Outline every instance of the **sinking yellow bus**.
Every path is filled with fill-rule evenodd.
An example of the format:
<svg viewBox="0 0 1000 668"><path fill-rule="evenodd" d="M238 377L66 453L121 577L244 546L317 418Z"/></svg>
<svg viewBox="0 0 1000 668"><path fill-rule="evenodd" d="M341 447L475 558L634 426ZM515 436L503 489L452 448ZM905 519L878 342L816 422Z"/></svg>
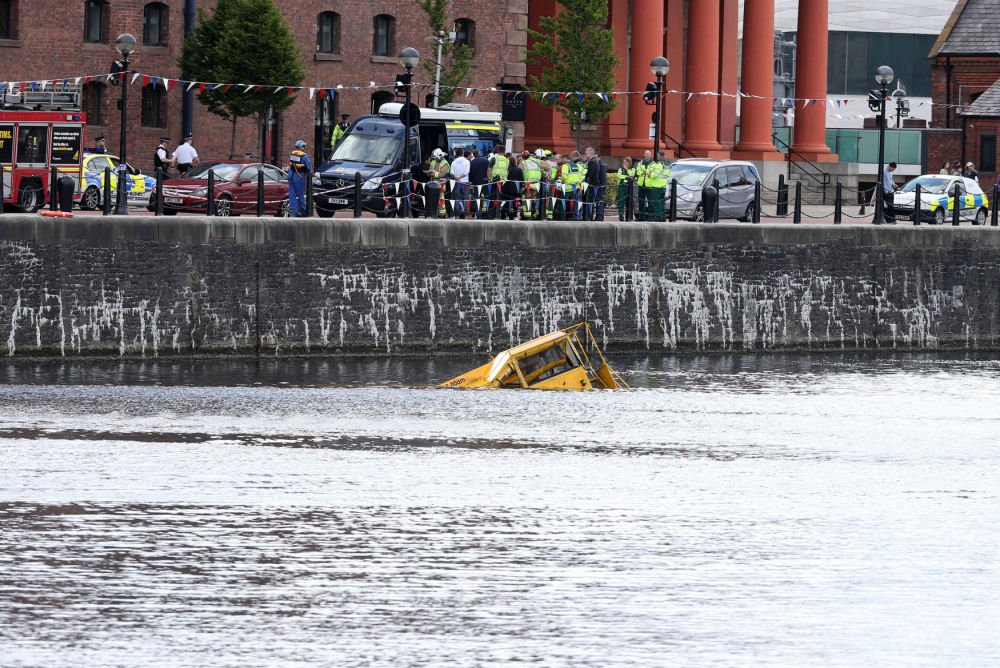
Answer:
<svg viewBox="0 0 1000 668"><path fill-rule="evenodd" d="M489 362L443 383L439 387L479 388L484 387L559 390L607 389L628 388L627 383L607 363L587 323L578 323L542 336L499 353ZM587 354L588 347L594 357Z"/></svg>

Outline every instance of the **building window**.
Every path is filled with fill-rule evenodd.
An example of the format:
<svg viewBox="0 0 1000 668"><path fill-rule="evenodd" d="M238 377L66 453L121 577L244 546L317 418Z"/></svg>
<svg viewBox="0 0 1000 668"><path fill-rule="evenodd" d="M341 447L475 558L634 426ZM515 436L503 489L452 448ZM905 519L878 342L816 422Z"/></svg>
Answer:
<svg viewBox="0 0 1000 668"><path fill-rule="evenodd" d="M982 135L980 138L979 163L978 170L984 172L996 172L996 162L997 140L996 135Z"/></svg>
<svg viewBox="0 0 1000 668"><path fill-rule="evenodd" d="M394 27L395 19L389 15L379 15L374 18L374 32L373 55L380 56L387 56L394 55L395 50L394 45Z"/></svg>
<svg viewBox="0 0 1000 668"><path fill-rule="evenodd" d="M340 16L335 12L327 11L319 14L317 25L317 42L316 49L318 53L332 54L336 54L340 52Z"/></svg>
<svg viewBox="0 0 1000 668"><path fill-rule="evenodd" d="M144 11L143 44L151 46L165 45L167 35L166 28L167 28L168 10L167 6L161 3L155 2L146 5Z"/></svg>
<svg viewBox="0 0 1000 668"><path fill-rule="evenodd" d="M95 125L100 126L105 124L104 113L104 105L106 86L102 83L94 82L90 82L83 87L83 110L86 115L88 125Z"/></svg>
<svg viewBox="0 0 1000 668"><path fill-rule="evenodd" d="M16 39L15 23L16 11L15 0L0 0L0 39Z"/></svg>
<svg viewBox="0 0 1000 668"><path fill-rule="evenodd" d="M455 44L469 46L467 47L475 49L475 21L463 18L455 21Z"/></svg>
<svg viewBox="0 0 1000 668"><path fill-rule="evenodd" d="M99 43L107 41L107 30L106 25L108 12L106 3L101 0L86 0L85 9L85 29L84 41L91 43Z"/></svg>
<svg viewBox="0 0 1000 668"><path fill-rule="evenodd" d="M142 91L141 120L142 126L161 128L166 127L166 114L164 90L161 86L148 85L143 87Z"/></svg>

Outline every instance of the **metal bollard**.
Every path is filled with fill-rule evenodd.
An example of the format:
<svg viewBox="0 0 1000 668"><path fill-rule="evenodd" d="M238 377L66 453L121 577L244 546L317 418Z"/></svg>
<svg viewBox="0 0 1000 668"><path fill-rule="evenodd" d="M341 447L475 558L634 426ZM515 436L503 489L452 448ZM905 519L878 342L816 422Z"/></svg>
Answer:
<svg viewBox="0 0 1000 668"><path fill-rule="evenodd" d="M360 172L356 172L354 178L354 218L360 218L362 214L361 194L362 182L362 177Z"/></svg>
<svg viewBox="0 0 1000 668"><path fill-rule="evenodd" d="M779 177L777 197L776 212L777 216L786 216L788 213L788 187L785 182L785 178L782 173Z"/></svg>
<svg viewBox="0 0 1000 668"><path fill-rule="evenodd" d="M265 200L264 177L263 171L258 171L257 178L257 191L256 214L259 218L265 216Z"/></svg>
<svg viewBox="0 0 1000 668"><path fill-rule="evenodd" d="M51 167L50 170L49 197L49 207L51 211L56 211L58 208L58 200L57 187L58 171L56 167Z"/></svg>
<svg viewBox="0 0 1000 668"><path fill-rule="evenodd" d="M915 187L914 202L913 225L919 227L922 213L921 210L922 201L922 189L920 183L917 183Z"/></svg>
<svg viewBox="0 0 1000 668"><path fill-rule="evenodd" d="M435 180L430 180L424 184L425 197L424 195L425 216L429 218L438 218L441 192L441 184Z"/></svg>
<svg viewBox="0 0 1000 668"><path fill-rule="evenodd" d="M835 192L834 224L842 224L842 184L839 180L836 184Z"/></svg>
<svg viewBox="0 0 1000 668"><path fill-rule="evenodd" d="M105 167L104 174L104 181L103 185L104 189L103 196L103 215L107 216L111 215L112 205L112 200L111 171L110 167Z"/></svg>
<svg viewBox="0 0 1000 668"><path fill-rule="evenodd" d="M669 204L668 221L673 222L677 220L676 214L677 206L677 187L678 185L677 180L672 178L670 184Z"/></svg>
<svg viewBox="0 0 1000 668"><path fill-rule="evenodd" d="M717 222L716 215L717 209L717 202L719 195L718 191L714 186L710 185L702 189L702 202L701 204L704 218L704 222L709 223Z"/></svg>
<svg viewBox="0 0 1000 668"><path fill-rule="evenodd" d="M4 174L4 170L2 166L0 166L0 216L5 212L4 202L5 196ZM12 176L13 179L13 173Z"/></svg>
<svg viewBox="0 0 1000 668"><path fill-rule="evenodd" d="M208 177L206 211L208 216L216 216L215 190L214 188L215 184L215 171L209 168Z"/></svg>
<svg viewBox="0 0 1000 668"><path fill-rule="evenodd" d="M154 216L160 216L164 215L163 206L164 208L164 196L163 191L164 173L162 167L156 167L156 194L154 210Z"/></svg>
<svg viewBox="0 0 1000 668"><path fill-rule="evenodd" d="M957 182L953 192L953 200L954 204L953 208L952 225L955 226L960 226L960 214L961 206L960 191Z"/></svg>
<svg viewBox="0 0 1000 668"><path fill-rule="evenodd" d="M306 177L305 204L305 208L304 217L312 217L314 204L313 193L313 186L312 175L307 172Z"/></svg>
<svg viewBox="0 0 1000 668"><path fill-rule="evenodd" d="M759 224L761 220L762 189L760 181L755 181L754 200L754 206L753 215L750 222L754 224Z"/></svg>
<svg viewBox="0 0 1000 668"><path fill-rule="evenodd" d="M793 224L801 224L802 220L802 185L801 181L796 181L795 194L793 217Z"/></svg>
<svg viewBox="0 0 1000 668"><path fill-rule="evenodd" d="M998 226L998 195L1000 195L1000 186L995 185L992 193L993 197L990 208L991 214L991 219L990 226ZM0 188L0 201L2 201L2 188Z"/></svg>
<svg viewBox="0 0 1000 668"><path fill-rule="evenodd" d="M625 219L628 222L635 221L635 210L636 185L634 179L630 179L627 188L626 212Z"/></svg>

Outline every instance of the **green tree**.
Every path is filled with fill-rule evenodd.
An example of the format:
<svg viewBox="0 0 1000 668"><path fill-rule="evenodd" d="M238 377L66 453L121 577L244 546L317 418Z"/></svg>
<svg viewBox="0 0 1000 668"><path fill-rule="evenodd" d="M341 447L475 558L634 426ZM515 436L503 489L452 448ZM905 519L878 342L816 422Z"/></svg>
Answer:
<svg viewBox="0 0 1000 668"><path fill-rule="evenodd" d="M530 43L527 54L527 63L541 66L540 74L528 77L532 96L541 104L555 108L577 131L577 148L581 148L581 123L602 121L617 105L617 100L610 98L606 101L597 93L609 93L615 84L614 73L619 61L614 48L613 30L607 27L608 11L608 0L558 0L563 9L554 16L540 17L538 31L528 30ZM569 92L567 96L542 95L546 92Z"/></svg>
<svg viewBox="0 0 1000 668"><path fill-rule="evenodd" d="M220 0L210 17L199 7L199 24L185 41L179 65L191 80L204 82L256 84L265 87L247 93L245 86L219 87L199 92L198 99L212 113L232 121L231 156L236 154L236 124L240 117L255 117L259 131L269 111L278 112L294 104L295 98L283 90L275 92L274 86L299 87L304 79L305 72L294 35L273 0Z"/></svg>
<svg viewBox="0 0 1000 668"><path fill-rule="evenodd" d="M472 48L466 44L456 44L448 39L448 33L454 29L454 24L448 21L449 0L418 0L418 4L427 16L433 36L444 36L438 38L441 42L441 67L439 105L443 105L452 101L455 95L455 88L462 85L470 69L473 52ZM438 41L434 41L432 58L423 58L423 66L433 82L437 74Z"/></svg>

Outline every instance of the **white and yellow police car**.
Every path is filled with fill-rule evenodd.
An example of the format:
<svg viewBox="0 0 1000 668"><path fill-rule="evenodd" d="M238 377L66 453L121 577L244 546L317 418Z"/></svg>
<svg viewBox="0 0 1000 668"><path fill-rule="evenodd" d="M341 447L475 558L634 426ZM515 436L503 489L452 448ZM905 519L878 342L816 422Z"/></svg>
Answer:
<svg viewBox="0 0 1000 668"><path fill-rule="evenodd" d="M960 219L973 222L980 225L986 224L990 205L987 197L976 181L964 177L938 174L925 174L911 180L895 193L889 213L897 218L912 219L915 215L915 209L919 209L920 221L935 224L943 224L952 220L954 210L958 204ZM919 208L914 205L917 184L921 187L921 200ZM955 198L957 188L958 199Z"/></svg>
<svg viewBox="0 0 1000 668"><path fill-rule="evenodd" d="M110 154L85 153L83 159L83 178L78 201L81 209L96 210L102 206L105 168L111 167L111 180L112 198L117 197L117 171L120 161L118 157ZM142 174L138 169L126 164L127 170L127 198L130 205L146 206L151 192L155 189L157 179Z"/></svg>

